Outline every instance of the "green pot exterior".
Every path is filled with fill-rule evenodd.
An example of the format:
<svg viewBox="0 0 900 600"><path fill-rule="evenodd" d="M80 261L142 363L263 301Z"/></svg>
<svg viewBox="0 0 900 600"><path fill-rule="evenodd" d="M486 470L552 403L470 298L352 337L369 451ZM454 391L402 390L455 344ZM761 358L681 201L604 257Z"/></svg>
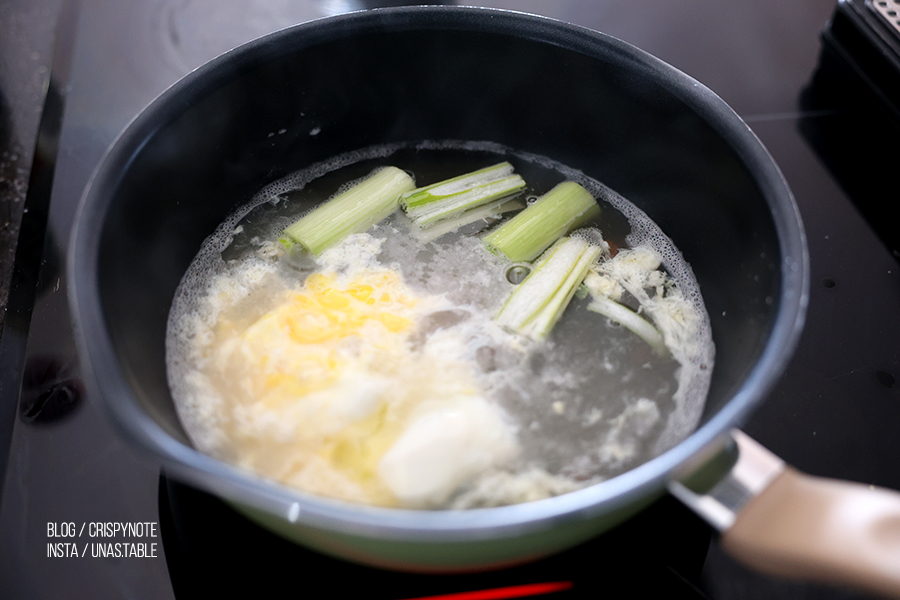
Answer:
<svg viewBox="0 0 900 600"><path fill-rule="evenodd" d="M553 524L542 530L519 533L485 532L492 537L459 541L440 541L392 539L361 534L357 535L320 528L302 523L293 523L267 512L234 502L228 502L237 511L268 530L290 541L330 556L356 563L397 571L424 573L460 573L498 569L538 560L581 544L615 527L653 503L659 496L650 496L608 513L560 524Z"/></svg>

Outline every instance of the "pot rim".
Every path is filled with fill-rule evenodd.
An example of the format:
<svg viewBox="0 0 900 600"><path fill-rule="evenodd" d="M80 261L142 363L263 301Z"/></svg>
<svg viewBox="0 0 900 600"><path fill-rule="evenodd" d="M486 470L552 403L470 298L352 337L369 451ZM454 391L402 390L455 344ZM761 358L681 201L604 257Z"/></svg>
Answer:
<svg viewBox="0 0 900 600"><path fill-rule="evenodd" d="M667 482L680 474L693 459L721 445L730 428L740 425L775 384L790 357L802 331L808 302L809 258L800 213L780 169L747 124L719 97L694 79L657 58L621 40L590 29L541 16L500 9L453 6L418 6L375 9L309 21L266 35L223 54L186 75L140 112L114 141L95 170L81 198L67 255L69 297L76 324L76 337L89 389L100 397L113 422L129 441L160 459L169 473L235 502L281 516L289 522L348 533L393 539L451 541L549 529L564 521L580 520L626 507L648 497L662 494ZM715 415L686 439L659 456L607 481L565 495L517 505L459 511L428 511L365 506L310 495L261 478L207 456L175 440L142 409L126 383L103 318L96 269L100 241L89 235L83 223L102 222L121 173L163 116L172 112L185 100L215 87L232 69L343 36L439 28L505 34L557 46L596 58L612 50L620 61L643 76L649 77L693 108L735 151L754 174L772 213L781 252L781 287L772 332L760 357L737 392Z"/></svg>

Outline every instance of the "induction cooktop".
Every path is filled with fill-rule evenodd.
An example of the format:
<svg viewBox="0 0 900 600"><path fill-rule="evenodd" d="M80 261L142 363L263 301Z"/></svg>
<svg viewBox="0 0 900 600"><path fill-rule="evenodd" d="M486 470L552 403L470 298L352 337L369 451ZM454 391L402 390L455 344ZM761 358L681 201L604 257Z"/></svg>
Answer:
<svg viewBox="0 0 900 600"><path fill-rule="evenodd" d="M725 555L708 527L669 496L627 523L577 548L537 563L494 572L447 576L400 574L354 565L289 544L249 522L223 502L169 477L158 464L123 443L82 383L66 293L65 253L74 211L91 174L114 137L149 101L188 71L236 45L287 25L376 4L347 0L257 0L236 6L209 0L83 0L47 14L62 21L60 36L72 49L52 64L57 87L51 88L44 114L52 133L53 109L57 110L57 137L36 152L0 348L0 454L6 469L0 504L0 594L5 598L188 598L216 593L320 595L393 599L596 598L624 587L633 595L709 598L864 598L863 594L822 586L785 581L752 573ZM488 1L475 4L537 13L600 30L647 50L703 82L733 107L769 149L795 195L806 229L813 268L807 328L779 384L743 429L794 466L811 473L900 490L900 271L896 219L897 126L890 106L870 83L891 81L874 75L849 35L832 27L863 13L890 27L886 6L813 0L724 3L711 0L580 0L564 1Z"/></svg>

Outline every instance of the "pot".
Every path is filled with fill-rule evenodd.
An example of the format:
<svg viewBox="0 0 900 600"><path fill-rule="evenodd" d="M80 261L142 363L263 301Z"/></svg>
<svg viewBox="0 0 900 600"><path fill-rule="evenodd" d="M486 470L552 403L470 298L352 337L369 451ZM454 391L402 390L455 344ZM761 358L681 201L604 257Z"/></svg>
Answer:
<svg viewBox="0 0 900 600"><path fill-rule="evenodd" d="M94 175L80 209L69 255L71 295L82 357L90 384L127 440L160 459L168 473L227 500L257 522L294 541L343 558L392 569L435 572L496 568L540 558L594 537L646 507L668 489L703 513L712 505L713 523L742 551L756 543L733 536L746 509L755 508L775 484L799 477L734 430L766 395L787 362L801 331L807 301L808 259L798 211L777 166L744 122L720 99L695 80L626 43L594 31L543 18L498 10L435 6L372 10L306 23L254 41L199 68L162 95L121 134ZM600 484L558 497L520 505L464 511L414 511L352 505L305 494L259 478L195 451L179 422L167 384L165 356L166 321L176 287L204 239L263 186L301 168L349 151L379 144L443 139L487 141L558 160L608 185L650 215L673 240L695 272L710 315L717 356L707 402L698 428L690 437L653 460ZM721 501L723 488L736 485L746 493L738 502ZM900 574L885 579L900 594ZM774 571L792 561L775 556ZM747 561L768 568L752 551ZM868 571L851 581L872 579Z"/></svg>

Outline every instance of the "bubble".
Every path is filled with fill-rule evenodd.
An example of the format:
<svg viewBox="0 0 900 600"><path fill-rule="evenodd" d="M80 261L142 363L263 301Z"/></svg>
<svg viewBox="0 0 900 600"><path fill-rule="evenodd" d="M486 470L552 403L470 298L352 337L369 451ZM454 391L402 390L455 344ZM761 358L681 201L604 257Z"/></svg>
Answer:
<svg viewBox="0 0 900 600"><path fill-rule="evenodd" d="M511 283L517 285L523 282L531 272L531 268L527 265L516 264L509 268L506 273L507 280Z"/></svg>

